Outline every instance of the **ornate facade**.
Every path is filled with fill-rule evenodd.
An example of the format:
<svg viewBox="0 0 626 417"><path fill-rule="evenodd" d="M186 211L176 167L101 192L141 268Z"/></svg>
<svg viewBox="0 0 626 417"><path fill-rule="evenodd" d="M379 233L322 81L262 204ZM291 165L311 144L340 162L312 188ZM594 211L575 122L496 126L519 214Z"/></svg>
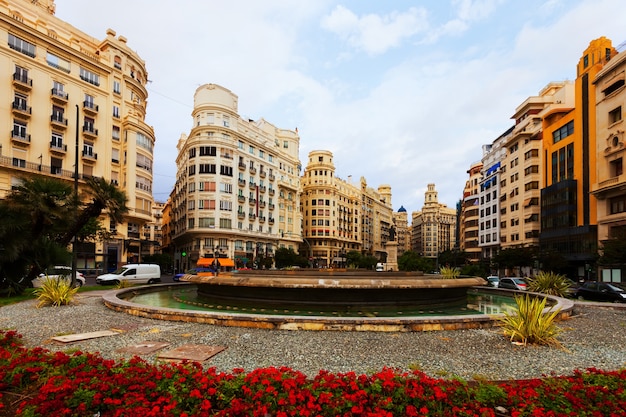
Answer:
<svg viewBox="0 0 626 417"><path fill-rule="evenodd" d="M5 105L0 110L0 123L10 128L10 134L0 136L0 197L4 196L26 176L45 176L72 182L77 171L80 189L86 177L102 177L117 185L127 194L129 211L124 224L111 224L106 216L101 220L113 235L107 242L85 243L78 248L78 268L89 273L116 268L117 264L138 260L141 250L141 231L144 224L152 221L153 152L155 141L153 129L145 123L147 92L145 85L148 79L145 63L127 44L127 39L109 28L104 39L97 39L56 18L54 1L30 1L7 0L0 3L0 76L4 79Z"/></svg>

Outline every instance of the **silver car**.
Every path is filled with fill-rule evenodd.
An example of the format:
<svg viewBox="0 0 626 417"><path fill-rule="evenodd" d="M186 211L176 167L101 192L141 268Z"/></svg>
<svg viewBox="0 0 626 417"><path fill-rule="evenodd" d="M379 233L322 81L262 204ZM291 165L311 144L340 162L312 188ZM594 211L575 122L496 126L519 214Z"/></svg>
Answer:
<svg viewBox="0 0 626 417"><path fill-rule="evenodd" d="M523 291L527 290L527 282L523 278L517 277L505 277L500 279L498 288L505 289L519 290Z"/></svg>
<svg viewBox="0 0 626 417"><path fill-rule="evenodd" d="M62 279L70 283L71 277L72 268L67 266L53 266L55 267L50 267L43 273L42 273L36 278L32 280L33 287L37 288L42 286L44 279L55 279L57 280ZM79 287L83 286L85 283L85 279L82 273L76 270L76 286Z"/></svg>

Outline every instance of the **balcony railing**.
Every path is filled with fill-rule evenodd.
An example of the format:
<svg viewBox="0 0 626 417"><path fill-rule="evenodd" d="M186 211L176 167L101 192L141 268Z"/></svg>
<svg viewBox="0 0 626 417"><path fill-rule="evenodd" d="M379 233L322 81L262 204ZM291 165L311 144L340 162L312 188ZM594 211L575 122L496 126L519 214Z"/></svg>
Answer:
<svg viewBox="0 0 626 417"><path fill-rule="evenodd" d="M29 77L22 74L16 72L16 73L13 74L13 85L17 88L22 89L20 90L30 91L32 88L32 81Z"/></svg>
<svg viewBox="0 0 626 417"><path fill-rule="evenodd" d="M14 130L11 130L11 136L12 140L17 141L17 143L21 143L30 144L31 140L31 135L29 134L23 134Z"/></svg>

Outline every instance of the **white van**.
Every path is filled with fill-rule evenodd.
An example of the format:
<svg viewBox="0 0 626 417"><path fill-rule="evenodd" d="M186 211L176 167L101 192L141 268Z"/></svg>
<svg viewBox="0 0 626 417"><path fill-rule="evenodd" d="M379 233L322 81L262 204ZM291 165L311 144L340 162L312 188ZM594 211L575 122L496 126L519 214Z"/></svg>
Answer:
<svg viewBox="0 0 626 417"><path fill-rule="evenodd" d="M385 264L380 262L376 264L375 270L378 272L383 272L385 269Z"/></svg>
<svg viewBox="0 0 626 417"><path fill-rule="evenodd" d="M128 264L123 266L111 273L100 275L96 278L96 283L103 285L115 285L124 280L134 284L141 284L145 283L150 284L162 281L161 280L161 275L160 266L156 264Z"/></svg>

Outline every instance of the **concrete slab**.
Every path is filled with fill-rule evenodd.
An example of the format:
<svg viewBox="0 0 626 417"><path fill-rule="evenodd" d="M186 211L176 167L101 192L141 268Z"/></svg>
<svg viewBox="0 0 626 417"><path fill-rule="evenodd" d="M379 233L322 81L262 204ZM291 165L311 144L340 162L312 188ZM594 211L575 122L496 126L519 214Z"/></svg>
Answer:
<svg viewBox="0 0 626 417"><path fill-rule="evenodd" d="M220 346L186 344L179 347L159 354L157 358L161 359L175 361L180 361L184 360L202 362L207 360L226 349L226 347Z"/></svg>
<svg viewBox="0 0 626 417"><path fill-rule="evenodd" d="M111 336L115 335L119 335L120 333L116 331L107 330L105 331L100 331L84 333L75 334L60 336L52 337L52 340L64 343L68 343L96 338Z"/></svg>
<svg viewBox="0 0 626 417"><path fill-rule="evenodd" d="M158 342L147 341L134 345L128 346L117 350L117 352L124 353L129 353L135 355L145 355L150 354L157 351L169 346L171 343L162 342Z"/></svg>

